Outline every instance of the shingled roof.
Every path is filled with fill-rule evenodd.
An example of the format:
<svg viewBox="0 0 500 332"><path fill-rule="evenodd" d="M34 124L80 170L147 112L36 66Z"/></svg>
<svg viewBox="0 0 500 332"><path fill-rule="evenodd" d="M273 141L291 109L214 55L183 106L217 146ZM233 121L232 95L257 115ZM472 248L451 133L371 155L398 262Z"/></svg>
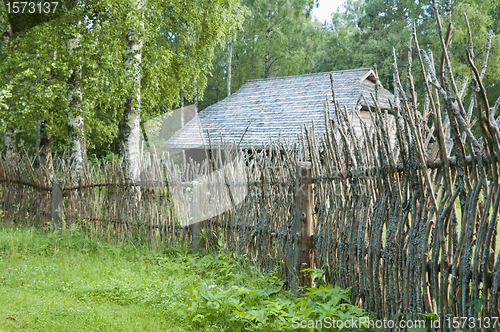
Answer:
<svg viewBox="0 0 500 332"><path fill-rule="evenodd" d="M372 108L371 92L375 95L375 77L373 71L369 68L356 69L283 77L251 80L244 84L238 91L221 101L204 109L193 119L171 137L162 147L169 149L203 149L208 143L208 130L212 142L221 142L221 135L224 142L239 142L244 132L248 128L239 147L251 147L258 148L268 143L270 139L291 142L297 140L304 124L310 126L314 120L315 129L317 133L325 132L324 105L327 97L331 102L332 96L330 74L333 74L336 98L341 106L346 105L348 110L352 110L357 104L363 94ZM393 95L387 90L379 88L379 99L382 108L389 109L389 99L393 100Z"/></svg>

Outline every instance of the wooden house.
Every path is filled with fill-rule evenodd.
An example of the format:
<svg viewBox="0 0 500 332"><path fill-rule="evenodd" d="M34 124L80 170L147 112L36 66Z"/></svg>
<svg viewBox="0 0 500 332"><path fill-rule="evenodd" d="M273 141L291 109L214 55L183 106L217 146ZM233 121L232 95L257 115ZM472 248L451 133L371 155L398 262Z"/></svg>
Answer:
<svg viewBox="0 0 500 332"><path fill-rule="evenodd" d="M317 134L325 133L325 115L324 106L327 99L331 104L332 98L332 87L330 73L333 77L335 96L340 105L348 110L357 134L362 135L358 118L352 110L357 106L362 117L368 125L372 122L367 106L374 108L372 97L375 93L375 74L371 68L356 69L283 77L251 80L244 84L238 91L226 98L206 108L166 141L162 148L174 150L185 150L189 156L204 156L204 149L209 147L210 143L215 144L222 142L237 143L241 149L253 148L261 149L271 140L281 140L281 142L293 143L304 132L303 125L311 127L313 122ZM391 93L380 86L378 90L380 108L390 109L389 101L395 99ZM335 118L331 113L335 109L330 106L330 118Z"/></svg>

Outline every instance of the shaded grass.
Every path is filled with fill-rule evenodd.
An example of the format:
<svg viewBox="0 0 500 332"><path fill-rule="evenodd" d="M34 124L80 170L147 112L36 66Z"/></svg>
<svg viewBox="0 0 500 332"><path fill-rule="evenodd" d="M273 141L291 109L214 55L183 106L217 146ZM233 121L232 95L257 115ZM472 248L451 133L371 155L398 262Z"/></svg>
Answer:
<svg viewBox="0 0 500 332"><path fill-rule="evenodd" d="M329 285L299 290L302 296L294 297L284 289L277 269L269 273L259 272L245 257L226 254L202 253L193 256L184 247L155 249L139 242L130 243L114 242L94 236L90 237L78 230L55 233L33 229L19 229L0 224L0 331L241 331L294 331L293 320L312 322L327 317L344 320L365 318L370 315L360 308L349 303L350 291ZM355 331L369 331L368 327L359 327ZM321 278L323 271L311 270Z"/></svg>
<svg viewBox="0 0 500 332"><path fill-rule="evenodd" d="M185 248L171 248L155 249L139 243L113 243L97 237L89 237L78 231L59 234L38 231L34 229L17 229L0 224L0 331L206 331L203 327L196 328L192 327L189 311L188 289L194 285L204 284L228 287L235 285L245 285L249 287L259 287L270 283L266 275L244 264L232 266L222 274L201 272L195 263L203 256L191 256Z"/></svg>

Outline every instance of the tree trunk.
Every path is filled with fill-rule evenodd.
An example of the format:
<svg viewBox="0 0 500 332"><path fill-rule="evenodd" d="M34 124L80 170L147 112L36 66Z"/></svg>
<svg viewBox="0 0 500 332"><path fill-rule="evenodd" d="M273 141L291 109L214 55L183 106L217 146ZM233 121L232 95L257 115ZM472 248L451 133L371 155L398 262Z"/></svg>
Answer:
<svg viewBox="0 0 500 332"><path fill-rule="evenodd" d="M14 129L12 126L8 126L5 131L4 136L4 140L6 155L6 159L9 160L13 160L17 158L18 154L16 137Z"/></svg>
<svg viewBox="0 0 500 332"><path fill-rule="evenodd" d="M227 76L227 96L230 96L231 94L231 78L232 72L231 74L232 66L232 54L233 48L232 37L230 37L228 44L228 57Z"/></svg>
<svg viewBox="0 0 500 332"><path fill-rule="evenodd" d="M70 111L68 114L69 121L68 122L68 136L70 155L71 165L74 175L80 176L83 170L85 165L86 159L86 149L84 133L84 119L79 115L75 117Z"/></svg>
<svg viewBox="0 0 500 332"><path fill-rule="evenodd" d="M125 66L126 74L132 82L132 88L129 95L126 99L121 129L121 139L124 156L124 164L127 178L132 181L138 181L140 176L139 172L140 144L140 120L141 98L141 77L140 73L141 61L142 42L139 38L139 34L136 28L130 26L127 30L126 41L126 53ZM141 18L138 24L140 29L144 29L144 23L141 0L136 2L136 8L140 13Z"/></svg>
<svg viewBox="0 0 500 332"><path fill-rule="evenodd" d="M41 121L39 128L39 136L40 140L39 145L39 153L40 167L45 170L51 181L53 178L53 171L52 148L52 138L49 132L48 133L47 121Z"/></svg>
<svg viewBox="0 0 500 332"><path fill-rule="evenodd" d="M82 91L81 84L82 78L81 65L77 64L74 68L73 72L67 83L68 87L67 98L69 106L69 110L67 114L68 120L68 139L70 158L70 162L74 180L78 179L83 171L87 161L86 154L86 149L84 127L84 120L82 116ZM68 40L67 50L70 55L79 47L80 36L78 33L75 37ZM79 0L74 0L73 4L76 5L81 1ZM79 26L83 23L79 20L76 24Z"/></svg>
<svg viewBox="0 0 500 332"><path fill-rule="evenodd" d="M197 115L198 111L198 96L197 91L194 95L194 102L195 116Z"/></svg>
<svg viewBox="0 0 500 332"><path fill-rule="evenodd" d="M185 123L184 114L185 110L184 103L184 98L182 92L180 92L180 98L181 120L181 128L183 127ZM183 164L186 165L186 154L184 149L182 150Z"/></svg>
<svg viewBox="0 0 500 332"><path fill-rule="evenodd" d="M269 78L270 62L270 52L268 43L269 43L270 28L268 28L268 30L266 32L266 45L265 64L265 69L264 78Z"/></svg>
<svg viewBox="0 0 500 332"><path fill-rule="evenodd" d="M181 129L184 125L184 111L185 107L184 102L184 98L182 92L180 92L180 109L181 111L180 118L181 124L180 122Z"/></svg>
<svg viewBox="0 0 500 332"><path fill-rule="evenodd" d="M81 67L79 64L75 69L72 76L68 81L68 92L67 97L69 104L69 110L67 114L68 120L68 139L70 158L71 167L75 180L79 177L84 169L86 162L86 149L84 127L84 120L81 114L82 95L81 84Z"/></svg>
<svg viewBox="0 0 500 332"><path fill-rule="evenodd" d="M268 21L268 27L266 31L265 40L266 49L265 58L265 67L264 78L269 78L270 64L270 45L269 47L270 39L270 33L272 29L271 24L271 8L269 8L268 11L267 15Z"/></svg>
<svg viewBox="0 0 500 332"><path fill-rule="evenodd" d="M269 45L271 37L272 26L271 25L271 3L272 2L268 1L269 8L267 10L267 22L266 39L265 44L266 42L266 53L264 56L264 78L269 78L269 72L271 65L271 53L269 49Z"/></svg>
<svg viewBox="0 0 500 332"><path fill-rule="evenodd" d="M10 123L6 129L4 135L4 142L6 154L6 159L9 160L15 159L18 155L17 150L17 142L14 128ZM9 44L12 34L12 29L10 24L8 24L2 36L2 42L5 47ZM8 108L6 112L9 112Z"/></svg>

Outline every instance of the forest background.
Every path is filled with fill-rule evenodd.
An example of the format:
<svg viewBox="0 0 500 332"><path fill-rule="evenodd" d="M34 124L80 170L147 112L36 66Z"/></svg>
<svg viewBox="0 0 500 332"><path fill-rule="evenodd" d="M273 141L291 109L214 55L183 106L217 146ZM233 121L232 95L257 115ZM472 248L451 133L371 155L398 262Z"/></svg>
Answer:
<svg viewBox="0 0 500 332"><path fill-rule="evenodd" d="M22 145L31 153L40 153L40 162L50 165L53 154L67 152L78 167L87 157L108 158L114 154L121 154L130 165L137 154L137 141L144 123L179 106L184 99L186 104L196 102L200 110L223 99L240 88L247 80L376 66L383 85L392 91L393 74L391 53L394 46L401 69L406 67L410 34L415 23L421 48L433 51L436 66L440 65L440 44L432 0L348 0L324 23L314 20L311 14L318 0L147 0L60 0L54 12L30 16L12 13L12 0L3 0L0 9L0 28L3 33L0 54L0 133L0 145L7 155L13 155ZM489 96L499 96L500 90L500 0L444 0L437 3L440 15L453 23L453 33L448 44L455 74L460 81L471 74L465 52L468 37L464 13L469 17L474 45L483 46L489 31L493 30L491 60L484 81ZM485 54L478 52L475 56L476 67L481 66ZM424 93L423 82L416 80L417 89ZM420 67L415 63L414 77L419 78ZM462 98L470 99L471 92L468 86Z"/></svg>

